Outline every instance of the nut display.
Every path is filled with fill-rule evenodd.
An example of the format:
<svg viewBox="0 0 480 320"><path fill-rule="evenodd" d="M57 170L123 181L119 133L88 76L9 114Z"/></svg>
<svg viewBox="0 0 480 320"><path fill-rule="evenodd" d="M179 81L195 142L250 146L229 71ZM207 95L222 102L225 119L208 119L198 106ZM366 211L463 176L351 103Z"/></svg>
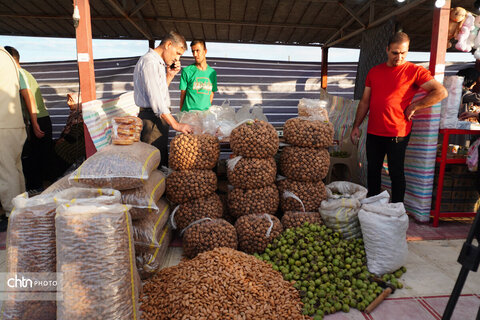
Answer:
<svg viewBox="0 0 480 320"><path fill-rule="evenodd" d="M207 134L181 134L176 136L170 143L169 160L169 167L174 170L210 169L214 168L218 160L220 153L220 145L217 137Z"/></svg>
<svg viewBox="0 0 480 320"><path fill-rule="evenodd" d="M110 145L100 150L90 157L69 177L69 181L72 185L85 184L94 187L100 187L111 188L119 190L131 189L142 186L144 182L148 180L150 173L157 168L160 162L160 152L156 147L142 142L138 142L128 146Z"/></svg>
<svg viewBox="0 0 480 320"><path fill-rule="evenodd" d="M278 150L279 140L277 133L274 127L269 122L255 120L246 122L232 130L230 137L230 145L234 153L245 157L258 158L265 158L274 156Z"/></svg>
<svg viewBox="0 0 480 320"><path fill-rule="evenodd" d="M227 248L218 248L201 254L191 260L184 260L177 265L160 270L156 275L145 282L141 307L143 320L194 319L211 319L302 320L310 319L301 314L302 307L299 294L291 284L284 280L278 271L274 271L270 265L251 256L241 252Z"/></svg>
<svg viewBox="0 0 480 320"><path fill-rule="evenodd" d="M274 184L263 188L255 189L248 189L234 188L228 192L228 197L229 211L231 215L237 218L244 215L255 214L265 214L263 213L275 214L277 210L279 202L279 196L277 188Z"/></svg>
<svg viewBox="0 0 480 320"><path fill-rule="evenodd" d="M306 212L318 211L322 201L327 198L325 186L322 181L314 182L305 182L293 180L287 178L278 182L278 188L280 192L280 204L283 212L292 211L303 211L301 203L290 197L287 198L283 197L285 191L290 191L299 198L300 198L303 203Z"/></svg>
<svg viewBox="0 0 480 320"><path fill-rule="evenodd" d="M260 215L251 214L239 217L235 224L235 229L237 230L239 251L240 250L250 254L258 252L263 252L269 243L270 243L283 231L283 227L279 219L274 216L266 214Z"/></svg>
<svg viewBox="0 0 480 320"><path fill-rule="evenodd" d="M285 229L292 228L301 227L306 222L318 225L322 225L323 223L321 216L319 212L301 212L287 211L283 216L281 220L282 224Z"/></svg>
<svg viewBox="0 0 480 320"><path fill-rule="evenodd" d="M188 202L194 199L204 197L215 192L217 185L217 178L215 173L210 170L184 170L182 171L174 171L167 177L166 188L166 195L169 200L176 204Z"/></svg>
<svg viewBox="0 0 480 320"><path fill-rule="evenodd" d="M195 221L186 228L183 234L183 248L185 256L189 258L194 258L197 254L217 248L224 247L235 249L237 249L237 234L234 226L223 219L213 219L206 218Z"/></svg>
<svg viewBox="0 0 480 320"><path fill-rule="evenodd" d="M275 183L276 171L276 165L275 160L271 157L265 159L240 157L229 160L227 175L229 182L235 187L245 189L252 189L261 188Z"/></svg>
<svg viewBox="0 0 480 320"><path fill-rule="evenodd" d="M291 118L286 121L283 130L284 137L287 143L297 146L319 148L325 148L333 144L334 129L332 123L318 120L310 120L298 118Z"/></svg>
<svg viewBox="0 0 480 320"><path fill-rule="evenodd" d="M167 224L170 213L170 208L166 200L161 199L157 202L156 206L158 209L158 213L148 215L142 219L132 221L133 238L135 245L139 244L143 244L149 246L158 246L158 240L161 236L160 235L165 225Z"/></svg>
<svg viewBox="0 0 480 320"><path fill-rule="evenodd" d="M301 181L309 181L313 182L322 180L326 177L330 164L330 156L327 149L323 149L289 146L283 148L280 159L280 168L283 175L291 179Z"/></svg>
<svg viewBox="0 0 480 320"><path fill-rule="evenodd" d="M223 206L219 196L215 193L213 193L205 197L194 199L184 203L180 204L174 215L172 217L175 225L177 229L181 230L187 227L191 223L202 218L208 217L213 219L217 218L221 218L223 214Z"/></svg>

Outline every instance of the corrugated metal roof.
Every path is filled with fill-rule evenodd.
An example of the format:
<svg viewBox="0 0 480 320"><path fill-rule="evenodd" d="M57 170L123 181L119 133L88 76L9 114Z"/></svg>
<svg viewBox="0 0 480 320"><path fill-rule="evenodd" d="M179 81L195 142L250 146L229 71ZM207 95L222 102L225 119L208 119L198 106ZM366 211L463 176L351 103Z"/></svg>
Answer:
<svg viewBox="0 0 480 320"><path fill-rule="evenodd" d="M342 1L328 0L127 0L90 0L93 38L127 39L161 39L166 32L175 29L184 35L187 39L202 38L209 42L260 43L267 44L310 45L333 44L337 47L358 48L361 40L361 30L380 24L392 14L412 39L410 50L417 51L429 51L433 12L435 0L407 0L402 3L392 0L348 0ZM73 11L72 1L58 0L1 0L0 5L0 34L53 37L75 37L71 16ZM452 7L461 6L474 12L473 0L452 1ZM338 42L338 40L353 34L349 39Z"/></svg>

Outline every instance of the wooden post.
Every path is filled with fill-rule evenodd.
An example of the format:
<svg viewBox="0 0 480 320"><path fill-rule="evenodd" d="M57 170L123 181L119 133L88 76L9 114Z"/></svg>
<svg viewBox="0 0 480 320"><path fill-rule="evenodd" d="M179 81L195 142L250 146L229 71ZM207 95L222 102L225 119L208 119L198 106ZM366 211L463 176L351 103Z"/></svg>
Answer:
<svg viewBox="0 0 480 320"><path fill-rule="evenodd" d="M94 67L92 44L92 37L91 22L89 0L77 0L73 2L79 7L80 19L78 27L76 29L76 35L77 57L79 69L79 75L82 103L94 100L96 99L96 93ZM89 132L84 123L84 131L86 155L88 157L94 154L96 150Z"/></svg>
<svg viewBox="0 0 480 320"><path fill-rule="evenodd" d="M321 75L321 87L322 89L326 89L327 88L327 84L328 64L328 51L329 47L324 47L326 46L322 47L322 56Z"/></svg>
<svg viewBox="0 0 480 320"><path fill-rule="evenodd" d="M445 61L447 46L448 30L451 0L446 0L445 5L441 8L435 8L434 11L432 30L431 46L430 57L429 69L432 75L436 77L439 82L443 82L443 77L445 69Z"/></svg>

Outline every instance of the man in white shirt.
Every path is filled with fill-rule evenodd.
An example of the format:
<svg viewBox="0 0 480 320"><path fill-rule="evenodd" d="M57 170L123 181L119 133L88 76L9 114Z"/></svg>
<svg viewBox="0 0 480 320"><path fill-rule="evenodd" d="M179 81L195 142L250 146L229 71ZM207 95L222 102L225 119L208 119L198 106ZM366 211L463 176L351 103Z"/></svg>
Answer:
<svg viewBox="0 0 480 320"><path fill-rule="evenodd" d="M20 100L19 83L19 74L14 60L8 52L2 47L0 47L0 69L3 73L0 77L0 173L0 200L2 207L8 214L13 208L12 199L17 195L25 191L25 183L22 170L21 155L24 143L26 139L26 133Z"/></svg>
<svg viewBox="0 0 480 320"><path fill-rule="evenodd" d="M168 139L169 125L175 130L184 133L192 133L193 131L190 125L177 122L171 113L170 109L171 105L168 87L175 75L181 70L180 57L185 51L187 47L184 37L175 31L170 31L162 40L159 46L154 49L150 49L147 53L140 58L136 65L134 72L134 94L135 104L140 107L139 117L143 120L143 129L141 135L141 141L151 144L158 148L161 153L161 161L160 166L168 166Z"/></svg>

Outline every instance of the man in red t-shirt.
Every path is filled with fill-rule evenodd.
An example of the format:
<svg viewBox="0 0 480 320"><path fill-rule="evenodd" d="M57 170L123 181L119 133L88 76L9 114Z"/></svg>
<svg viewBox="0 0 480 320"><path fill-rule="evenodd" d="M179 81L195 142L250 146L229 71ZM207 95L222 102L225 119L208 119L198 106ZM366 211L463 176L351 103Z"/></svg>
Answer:
<svg viewBox="0 0 480 320"><path fill-rule="evenodd" d="M390 39L386 50L388 57L387 62L373 67L367 75L364 93L358 105L356 116L351 133L351 141L357 144L360 134L359 128L369 110L366 147L367 157L367 171L368 197L381 193L381 172L384 159L387 154L389 173L392 183L392 202L403 202L405 191L404 159L412 125L412 118L417 111L432 106L445 98L448 94L446 88L432 77L429 71L405 60L409 47L410 39L406 33L398 32ZM426 96L416 102L411 101L420 87L427 92Z"/></svg>

